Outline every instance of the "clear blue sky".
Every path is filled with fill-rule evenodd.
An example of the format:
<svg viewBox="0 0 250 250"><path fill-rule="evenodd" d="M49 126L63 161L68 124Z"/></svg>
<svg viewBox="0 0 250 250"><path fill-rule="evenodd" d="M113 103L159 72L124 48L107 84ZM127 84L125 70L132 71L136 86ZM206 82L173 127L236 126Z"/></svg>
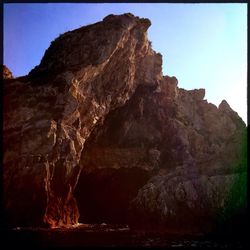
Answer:
<svg viewBox="0 0 250 250"><path fill-rule="evenodd" d="M4 63L8 66L15 76L25 75L35 66L39 63L45 51L53 40L60 34L73 29L102 20L107 14L122 14L126 12L130 12L140 17L150 18L152 25L148 31L148 36L153 45L153 49L163 55L163 74L177 77L180 87L187 89L200 88L206 88L206 100L217 105L225 98L230 105L246 122L247 118L247 4L161 4L140 4L136 3L128 4L110 4L106 3L94 4L70 4L4 4Z"/></svg>

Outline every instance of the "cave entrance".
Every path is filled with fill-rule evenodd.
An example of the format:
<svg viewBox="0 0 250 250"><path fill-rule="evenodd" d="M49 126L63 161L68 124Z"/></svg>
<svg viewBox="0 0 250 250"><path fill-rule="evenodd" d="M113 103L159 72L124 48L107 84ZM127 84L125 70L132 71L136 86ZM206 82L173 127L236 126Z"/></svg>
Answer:
<svg viewBox="0 0 250 250"><path fill-rule="evenodd" d="M83 170L80 176L75 192L75 196L77 200L80 216L79 221L83 223L94 224L104 223L109 224L128 224L129 214L129 205L131 200L136 197L139 189L147 182L150 177L150 172L139 168L122 168L118 169L108 168L102 168L89 171Z"/></svg>

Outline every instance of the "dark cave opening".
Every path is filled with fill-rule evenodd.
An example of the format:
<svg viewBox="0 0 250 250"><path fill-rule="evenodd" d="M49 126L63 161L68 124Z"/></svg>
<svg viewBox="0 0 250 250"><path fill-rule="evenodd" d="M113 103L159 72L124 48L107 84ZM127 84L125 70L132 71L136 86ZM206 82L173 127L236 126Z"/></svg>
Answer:
<svg viewBox="0 0 250 250"><path fill-rule="evenodd" d="M150 172L139 168L122 168L118 169L110 168L103 168L89 171L82 171L75 192L75 196L77 200L80 216L79 220L81 223L94 224L102 223L111 224L128 224L129 216L129 202L135 198L139 190L148 180L151 176Z"/></svg>

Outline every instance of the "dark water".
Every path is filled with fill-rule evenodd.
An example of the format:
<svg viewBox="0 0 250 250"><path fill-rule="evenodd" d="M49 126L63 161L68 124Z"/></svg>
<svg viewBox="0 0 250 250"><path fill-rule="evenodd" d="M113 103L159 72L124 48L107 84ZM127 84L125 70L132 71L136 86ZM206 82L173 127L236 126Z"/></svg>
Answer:
<svg viewBox="0 0 250 250"><path fill-rule="evenodd" d="M8 249L12 247L30 247L34 248L43 247L122 247L130 247L169 248L230 248L238 249L243 248L247 248L247 243L241 239L223 238L207 237L200 235L194 235L161 234L130 230L127 225L88 224L90 225L81 225L75 228L63 229L29 228L16 228L12 230L5 231L3 241L4 245L8 246Z"/></svg>

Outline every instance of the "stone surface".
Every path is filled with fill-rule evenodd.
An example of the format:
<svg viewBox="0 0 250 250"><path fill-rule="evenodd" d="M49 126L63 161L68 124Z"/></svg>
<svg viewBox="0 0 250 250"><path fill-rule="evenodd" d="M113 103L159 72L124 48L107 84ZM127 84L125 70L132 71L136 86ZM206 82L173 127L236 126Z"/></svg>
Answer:
<svg viewBox="0 0 250 250"><path fill-rule="evenodd" d="M195 227L200 224L201 218L212 224L216 219L217 211L224 211L227 207L229 198L240 181L244 184L246 169L244 140L246 127L241 119L223 99L218 108L205 100L205 89L185 90L178 87L178 81L175 77L163 76L161 71L162 55L153 51L147 37L147 30L151 23L148 19L138 18L129 13L120 16L110 15L100 22L65 33L56 39L46 51L40 64L31 71L28 76L12 80L4 85L4 199L8 223L12 225L38 225L45 223L51 227L66 227L78 224L80 214L80 222L130 222L134 227L169 228L187 222ZM244 207L245 196L244 185L236 196L235 207Z"/></svg>
<svg viewBox="0 0 250 250"><path fill-rule="evenodd" d="M4 105L5 103L4 118L4 181L7 211L14 210L19 206L28 206L23 213L28 213L33 207L32 203L40 202L46 193L46 210L43 221L52 227L72 225L78 222L79 214L73 193L82 168L79 163L86 139L90 136L91 132L97 125L102 123L108 113L112 110L123 105L130 97L138 85L143 84L151 86L161 77L161 57L152 50L147 39L146 31L150 23L148 19L140 19L130 14L106 17L104 21L66 33L55 40L45 54L39 66L32 70L26 78L21 81L15 81L5 86ZM12 198L18 192L22 193L29 201L25 202ZM30 176L35 176L35 180L29 180ZM39 193L34 187L39 186ZM26 186L31 186L29 191ZM12 184L15 179L15 186Z"/></svg>
<svg viewBox="0 0 250 250"><path fill-rule="evenodd" d="M3 79L12 79L13 77L12 72L4 65L2 65Z"/></svg>
<svg viewBox="0 0 250 250"><path fill-rule="evenodd" d="M246 148L246 131L244 123L224 100L218 108L204 100L205 89L187 91L178 88L176 78L165 76L154 89L143 86L138 87L135 93L125 105L109 114L102 126L95 129L86 144L85 150L82 156L82 162L84 169L109 168L132 168L137 167L148 171L151 177L145 185L139 189L137 195L130 203L130 225L151 229L160 227L162 229L170 227L178 229L192 226L196 230L210 231L219 217L220 212L222 217L231 205L243 210L246 206ZM230 204L234 195L234 205Z"/></svg>

